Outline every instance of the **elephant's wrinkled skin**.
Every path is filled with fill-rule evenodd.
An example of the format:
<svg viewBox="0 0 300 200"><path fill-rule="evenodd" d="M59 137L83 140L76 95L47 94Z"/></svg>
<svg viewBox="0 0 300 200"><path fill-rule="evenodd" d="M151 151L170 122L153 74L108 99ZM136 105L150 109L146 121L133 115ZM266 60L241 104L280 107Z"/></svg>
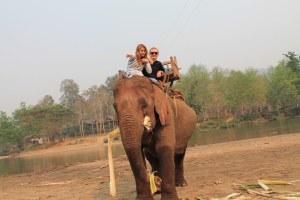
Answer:
<svg viewBox="0 0 300 200"><path fill-rule="evenodd" d="M186 186L187 183L184 177L183 161L187 146L187 143L193 132L196 124L196 114L185 102L179 99L175 100L167 95L160 89L151 83L146 77L137 76L129 79L121 79L116 85L114 89L114 104L123 145L131 166L135 178L137 195L136 199L141 200L153 200L149 185L149 179L145 164L145 156L149 161L153 171L157 171L162 180L161 193L161 199L165 200L170 199L178 199L175 186ZM150 116L153 132L149 132L144 128L143 121L145 116Z"/></svg>

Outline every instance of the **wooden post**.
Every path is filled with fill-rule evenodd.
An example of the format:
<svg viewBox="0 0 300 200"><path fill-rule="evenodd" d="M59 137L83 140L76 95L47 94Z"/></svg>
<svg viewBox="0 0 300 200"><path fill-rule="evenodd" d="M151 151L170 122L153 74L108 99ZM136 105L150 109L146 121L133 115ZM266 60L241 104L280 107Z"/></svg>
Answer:
<svg viewBox="0 0 300 200"><path fill-rule="evenodd" d="M110 179L110 194L112 197L116 197L116 187L114 171L113 161L112 148L112 142L113 138L117 137L120 133L120 132L119 128L115 129L113 131L109 133L107 137L108 141L108 159L109 163Z"/></svg>

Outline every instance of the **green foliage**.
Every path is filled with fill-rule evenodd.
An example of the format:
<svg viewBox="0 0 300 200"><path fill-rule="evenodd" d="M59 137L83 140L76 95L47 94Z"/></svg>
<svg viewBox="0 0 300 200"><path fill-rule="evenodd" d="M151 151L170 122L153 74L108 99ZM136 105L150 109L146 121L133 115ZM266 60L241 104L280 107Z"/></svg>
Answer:
<svg viewBox="0 0 300 200"><path fill-rule="evenodd" d="M60 87L60 92L63 93L61 97L60 98L61 103L67 108L73 111L77 110L76 109L76 104L79 99L80 99L79 92L79 88L78 84L73 81L75 80L70 79L66 79L62 81Z"/></svg>
<svg viewBox="0 0 300 200"><path fill-rule="evenodd" d="M290 69L296 74L299 76L300 74L300 56L298 56L293 52L288 52L287 54L283 54L288 60L286 64L286 67Z"/></svg>
<svg viewBox="0 0 300 200"><path fill-rule="evenodd" d="M197 66L198 65L192 65L187 74L182 77L182 82L174 86L184 92L183 93L185 97L187 102L190 106L194 108L197 113L204 112L205 112L206 105L211 101L211 94L209 86L210 84L209 72L208 71L205 67L201 65Z"/></svg>
<svg viewBox="0 0 300 200"><path fill-rule="evenodd" d="M242 122L253 121L256 119L258 119L261 115L257 113L253 113L249 114L243 115L237 117L238 120Z"/></svg>
<svg viewBox="0 0 300 200"><path fill-rule="evenodd" d="M242 103L245 98L245 96L247 93L245 90L246 87L244 79L245 77L243 73L241 71L237 71L231 70L228 79L230 81L226 81L226 88L227 88L225 96L225 105L229 108L235 110L236 110L240 107Z"/></svg>
<svg viewBox="0 0 300 200"><path fill-rule="evenodd" d="M65 137L74 137L77 135L75 134L79 132L79 126L75 125L72 126L64 127L62 131L62 135Z"/></svg>
<svg viewBox="0 0 300 200"><path fill-rule="evenodd" d="M17 126L14 125L14 122L12 118L8 116L7 115L6 113L1 111L0 114L0 146L5 145L13 145L18 143L20 134L20 131Z"/></svg>
<svg viewBox="0 0 300 200"><path fill-rule="evenodd" d="M254 110L257 105L264 106L266 101L265 95L267 87L267 83L264 77L260 75L258 75L256 71L252 69L249 69L244 72L231 70L226 82L225 104L229 109L233 110L237 113L242 115L248 113L252 110Z"/></svg>
<svg viewBox="0 0 300 200"><path fill-rule="evenodd" d="M212 119L214 120L205 121L200 123L199 128L203 130L213 130L217 129L232 128L236 125L235 124L234 122L226 122L225 120L221 119Z"/></svg>
<svg viewBox="0 0 300 200"><path fill-rule="evenodd" d="M14 120L5 113L0 111L0 156L4 156L13 153L18 152L18 151L23 149L23 145L21 132L18 126L16 126Z"/></svg>
<svg viewBox="0 0 300 200"><path fill-rule="evenodd" d="M45 106L37 106L30 108L23 112L20 118L20 126L26 137L39 136L46 137L53 141L53 140L62 137L62 130L68 126L72 125L72 121L75 116L75 114L70 110L61 105L47 105Z"/></svg>
<svg viewBox="0 0 300 200"><path fill-rule="evenodd" d="M185 74L181 83L174 85L183 92L189 105L195 109L198 115L204 121L208 119L221 118L226 118L232 115L241 115L253 112L258 112L258 109L266 105L266 98L267 82L264 76L258 75L256 71L252 69L249 69L244 72L232 70L231 71L223 70L219 68L214 68L210 73L205 67L192 65L186 76Z"/></svg>
<svg viewBox="0 0 300 200"><path fill-rule="evenodd" d="M269 77L269 81L270 81L267 94L266 93L268 103L275 109L281 109L279 108L289 107L295 104L297 100L297 89L293 82L295 79L295 74L290 68L286 68L285 64L284 63L280 63L276 68L271 68L268 75Z"/></svg>
<svg viewBox="0 0 300 200"><path fill-rule="evenodd" d="M225 106L225 95L226 89L225 85L227 80L227 77L226 76L228 72L227 71L220 68L214 68L210 74L211 76L211 87L210 87L212 91L212 99L210 103L210 105L210 109L214 110L213 111L212 113L217 113L212 115L213 118L220 118L222 110L224 110ZM211 106L211 105L215 105L213 106Z"/></svg>

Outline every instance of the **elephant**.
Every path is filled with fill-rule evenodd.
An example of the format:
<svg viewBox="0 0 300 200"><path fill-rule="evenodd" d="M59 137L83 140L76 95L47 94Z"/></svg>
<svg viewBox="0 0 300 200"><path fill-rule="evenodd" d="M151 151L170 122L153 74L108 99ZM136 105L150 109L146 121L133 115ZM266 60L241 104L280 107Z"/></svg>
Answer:
<svg viewBox="0 0 300 200"><path fill-rule="evenodd" d="M139 76L134 76L131 78L120 79L116 84L113 91L114 97L114 102L113 104L115 111L122 142L134 176L136 185L136 200L153 200L153 196L150 190L149 181L149 177L146 167L146 158L150 163L152 172L157 171L158 175L162 179L161 188L161 200L178 200L178 196L176 190L176 186L184 187L188 184L184 176L184 161L188 140L192 135L196 125L196 114L194 110L186 104L184 100L177 98L173 98L168 95L159 87L155 84L151 83L147 77ZM148 118L151 126L147 129L144 125L144 118Z"/></svg>

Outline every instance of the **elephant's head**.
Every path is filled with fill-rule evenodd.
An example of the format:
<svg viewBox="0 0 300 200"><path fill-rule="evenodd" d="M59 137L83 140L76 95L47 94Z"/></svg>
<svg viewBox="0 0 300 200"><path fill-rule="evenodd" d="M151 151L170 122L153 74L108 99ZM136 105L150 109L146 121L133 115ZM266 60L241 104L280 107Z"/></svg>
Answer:
<svg viewBox="0 0 300 200"><path fill-rule="evenodd" d="M145 116L149 116L151 121L152 127L155 127L156 123L166 124L167 110L167 101L162 90L150 83L150 81L145 77L138 76L128 79L121 79L115 87L114 92L114 106L117 116L118 123L120 128L121 132L127 132L130 134L141 135L144 131L143 121ZM132 133L133 129L137 133Z"/></svg>

